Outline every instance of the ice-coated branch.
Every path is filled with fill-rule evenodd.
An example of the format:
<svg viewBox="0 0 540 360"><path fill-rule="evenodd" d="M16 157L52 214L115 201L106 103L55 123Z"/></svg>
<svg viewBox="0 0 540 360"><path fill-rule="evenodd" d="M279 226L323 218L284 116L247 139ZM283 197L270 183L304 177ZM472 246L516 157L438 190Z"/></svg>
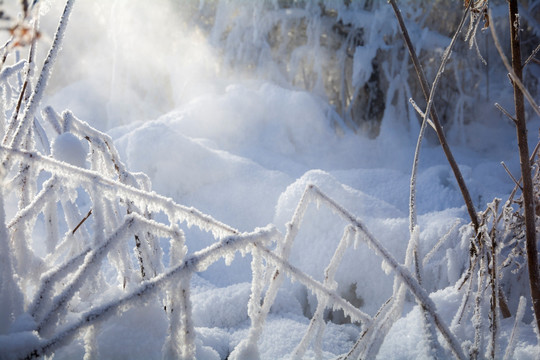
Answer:
<svg viewBox="0 0 540 360"><path fill-rule="evenodd" d="M64 291L55 298L56 304L50 306L49 313L55 308L58 308L69 299L84 281L84 277L88 275L90 265L97 265L102 257L107 255L109 249L119 241L127 236L128 229L133 232L139 228L143 227L161 237L169 237L174 240L179 238L179 230L156 222L137 214L126 215L124 222L97 248L90 246L87 247L81 252L60 266L50 270L41 277L41 285L28 309L29 313L37 320L47 317L43 313L47 305L47 301L51 296L55 284L59 282L60 280L77 271L69 285L64 286ZM82 263L83 267L79 268Z"/></svg>
<svg viewBox="0 0 540 360"><path fill-rule="evenodd" d="M532 180L531 168L529 160L529 151L526 121L525 117L524 96L528 101L538 116L540 116L540 108L522 83L523 69L521 53L518 4L517 0L509 0L509 21L512 56L511 64L505 56L494 27L490 26L493 39L500 56L510 75L513 84L514 98L516 134L520 160L521 175L523 183L523 205L525 221L526 248L527 264L529 275L529 284L536 323L536 329L540 334L540 276L537 243L535 197ZM488 15L492 16L490 8Z"/></svg>
<svg viewBox="0 0 540 360"><path fill-rule="evenodd" d="M60 266L50 270L41 276L40 283L40 287L36 293L33 300L27 310L34 319L39 319L43 316L43 312L46 306L49 306L54 284L76 271L78 267L82 264L87 254L91 251L92 247L88 247L77 255L73 257Z"/></svg>
<svg viewBox="0 0 540 360"><path fill-rule="evenodd" d="M363 223L313 185L312 184L311 188L318 198L326 203L329 207L333 209L345 219L349 221L356 229L364 235L363 237L368 246L378 255L391 267L407 286L417 299L424 306L426 310L432 317L435 324L443 337L444 337L455 356L460 359L466 359L459 343L452 332L448 328L439 315L436 306L431 299L426 291L408 270L398 263L392 255L388 251L367 229Z"/></svg>
<svg viewBox="0 0 540 360"><path fill-rule="evenodd" d="M62 134L63 132L63 120L60 115L56 113L52 107L48 106L42 110L42 114L45 120L47 120L58 135Z"/></svg>
<svg viewBox="0 0 540 360"><path fill-rule="evenodd" d="M12 139L9 143L9 147L16 148L20 147L33 121L35 113L42 99L48 81L51 75L53 66L58 56L69 19L75 0L67 0L64 10L56 31L52 45L45 60L34 90L30 96L26 107L24 111L20 122Z"/></svg>
<svg viewBox="0 0 540 360"><path fill-rule="evenodd" d="M41 340L38 345L33 348L29 348L23 358L32 359L51 353L67 342L82 329L88 326L99 322L114 314L119 308L132 305L141 299L160 291L168 281L177 280L194 272L203 271L216 261L232 252L243 250L255 244L265 245L279 237L279 233L273 225L258 229L251 233L244 233L230 236L199 251L187 258L180 264L172 268L168 271L154 278L143 283L127 294L101 305L95 307L85 312L76 320L69 324L65 325L50 338Z"/></svg>
<svg viewBox="0 0 540 360"><path fill-rule="evenodd" d="M124 223L113 232L106 240L101 243L94 249L86 254L83 263L67 284L65 284L61 293L54 297L52 304L45 315L38 321L37 329L39 333L46 333L54 324L59 312L67 303L95 270L99 268L102 259L115 244L123 239L125 239L129 231L135 222L136 216L126 216Z"/></svg>
<svg viewBox="0 0 540 360"><path fill-rule="evenodd" d="M484 288L484 283L486 276L485 272L484 255L480 259L480 265L478 278L477 291L475 298L474 307L474 313L472 319L474 330L474 341L469 353L471 359L478 359L481 355L480 353L483 346L483 342L484 338L483 329L484 328L482 312L482 303L484 296L485 286Z"/></svg>
<svg viewBox="0 0 540 360"><path fill-rule="evenodd" d="M41 190L27 206L17 212L11 221L7 225L8 229L12 229L18 224L22 222L27 222L29 218L34 218L38 216L38 215L46 205L50 198L54 195L57 190L58 186L57 178L53 176L44 183Z"/></svg>
<svg viewBox="0 0 540 360"><path fill-rule="evenodd" d="M341 297L337 292L325 286L300 270L296 267L292 265L287 261L268 249L263 248L262 251L266 260L278 267L292 279L304 285L318 297L327 297L330 305L331 303L334 308L342 309L346 315L350 316L352 322L357 322L367 325L372 321L372 317L357 308L349 302Z"/></svg>
<svg viewBox="0 0 540 360"><path fill-rule="evenodd" d="M506 56L502 47L498 36L494 26L490 26L490 30L497 50L501 59L509 74L513 83L523 94L527 100L530 104L533 110L536 112L537 116L540 116L540 106L536 102L534 98L527 89L520 78L516 74L510 62ZM491 8L488 11L490 17L492 17ZM512 28L514 26L509 26Z"/></svg>
<svg viewBox="0 0 540 360"><path fill-rule="evenodd" d="M24 102L27 102L31 92L31 85L30 81L34 74L36 51L36 42L32 42L28 56L28 60L25 65L25 76L24 83L22 83L20 72L18 74L19 85L20 87L19 94L16 105L12 112L11 117L7 124L7 128L6 128L2 142L2 144L6 145L13 135L16 129L17 125L17 120L19 116L20 110ZM35 29L37 25L37 18L33 25Z"/></svg>
<svg viewBox="0 0 540 360"><path fill-rule="evenodd" d="M511 335L507 345L503 360L508 360L512 359L515 348L517 338L519 335L519 325L522 321L524 314L527 301L525 297L521 296L519 302L518 308L515 316L515 320Z"/></svg>
<svg viewBox="0 0 540 360"><path fill-rule="evenodd" d="M464 274L462 284L463 286L468 280L468 285L464 295L463 296L457 311L452 320L451 325L451 329L455 329L461 325L461 322L464 316L467 312L470 306L468 304L470 297L471 299L473 288L473 279L476 273L475 270L477 265L479 261L479 257L475 257L472 261L466 274Z"/></svg>
<svg viewBox="0 0 540 360"><path fill-rule="evenodd" d="M262 333L263 325L277 294L279 288L283 280L283 271L277 266L272 275L269 286L261 306L258 307L257 311L250 315L251 321L251 325L248 337L239 343L229 357L233 360L237 360L246 359L254 356L258 356L257 342ZM305 213L310 201L311 193L306 188L296 208L291 221L287 223L287 232L283 240L278 243L276 252L282 259L288 259L293 242L298 232Z"/></svg>
<svg viewBox="0 0 540 360"><path fill-rule="evenodd" d="M22 313L24 300L23 295L18 285L15 271L12 261L13 257L13 252L9 244L8 230L6 227L4 201L4 192L2 188L4 177L4 172L0 168L0 304L3 304L0 308L0 334L5 334L15 317Z"/></svg>
<svg viewBox="0 0 540 360"><path fill-rule="evenodd" d="M396 275L394 280L393 293L392 297L382 306L374 320L370 326L365 328L362 334L355 345L347 355L348 360L350 358L356 359L361 358L375 358L386 336L395 322L399 318L403 311L403 306L405 302L405 297L408 289L399 276ZM410 234L411 239L409 240L406 252L404 267L409 268L413 262L413 253L416 241L413 239L419 235L419 229L417 225L412 234ZM358 239L360 234L356 234Z"/></svg>
<svg viewBox="0 0 540 360"><path fill-rule="evenodd" d="M460 223L460 219L457 219L448 231L440 239L430 251L424 257L422 261L422 266L425 267L429 262L434 255L441 247L450 237L450 236L455 230Z"/></svg>
<svg viewBox="0 0 540 360"><path fill-rule="evenodd" d="M433 107L434 94L447 62L449 59L457 37L463 26L471 5L472 5L472 0L468 5L467 9L463 16L453 37L450 44L445 51L442 61L432 86L430 87L413 45L410 38L402 16L395 0L389 0L397 19L420 83L421 88L427 103L426 110L424 114L423 123L427 121L428 114L430 115L436 130L436 134L458 184L475 230L477 230L479 225L476 211L469 192L462 175L448 144L441 124L434 106ZM411 206L414 206L415 195L413 183L411 186ZM416 223L415 209L411 209L410 215L412 222ZM411 179L415 176L415 164L417 161L416 155L413 164L413 172ZM421 142L421 136L419 136L417 147L417 153L418 147Z"/></svg>
<svg viewBox="0 0 540 360"><path fill-rule="evenodd" d="M179 222L186 222L189 226L194 225L206 231L210 231L217 237L223 237L227 235L239 233L237 230L221 222L220 222L192 207L187 207L176 203L171 199L155 193L138 189L103 176L97 172L77 167L34 152L12 149L0 146L0 152L13 157L13 158L36 167L36 171L43 170L53 173L64 181L64 186L70 185L74 188L80 186L89 187L96 183L102 192L102 196L121 197L130 199L142 207L145 206L151 211L164 211L169 217L170 223Z"/></svg>
<svg viewBox="0 0 540 360"><path fill-rule="evenodd" d="M64 131L67 131L66 127L69 127L69 131L74 134L89 141L95 147L100 150L102 156L108 160L111 164L118 177L119 181L125 184L138 188L140 187L135 178L126 168L122 162L110 136L95 129L90 126L85 122L75 117L71 111L65 111L61 114L64 121Z"/></svg>
<svg viewBox="0 0 540 360"><path fill-rule="evenodd" d="M325 296L318 296L316 301L318 301L316 310L310 322L308 329L302 339L293 352L292 359L302 359L309 344L315 335L321 334L325 327L324 318L324 312L328 305L328 298ZM352 226L347 226L330 262L325 271L324 286L335 291L337 287L337 284L334 279L339 265L346 251L351 245L354 239L355 231ZM321 358L321 345L319 341L317 341L315 351L318 358Z"/></svg>
<svg viewBox="0 0 540 360"><path fill-rule="evenodd" d="M21 71L25 66L28 62L24 59L23 59L12 65L8 66L6 66L1 70L0 75L0 82L6 82L11 76L15 75Z"/></svg>

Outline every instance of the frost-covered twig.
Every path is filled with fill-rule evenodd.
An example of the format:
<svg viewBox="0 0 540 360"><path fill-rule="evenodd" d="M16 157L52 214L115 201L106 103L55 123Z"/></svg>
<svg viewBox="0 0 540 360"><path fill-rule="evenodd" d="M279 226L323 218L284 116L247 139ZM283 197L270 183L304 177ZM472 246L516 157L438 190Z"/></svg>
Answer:
<svg viewBox="0 0 540 360"><path fill-rule="evenodd" d="M483 330L484 326L483 324L484 318L482 308L482 300L483 302L485 288L484 283L486 276L485 271L484 256L481 256L480 259L478 280L477 288L477 292L475 298L474 307L474 311L472 319L474 330L474 341L469 353L471 359L478 359L481 351L484 338Z"/></svg>
<svg viewBox="0 0 540 360"><path fill-rule="evenodd" d="M442 236L432 249L425 255L422 261L422 266L426 266L435 254L441 247L450 237L460 223L461 222L458 218L443 237Z"/></svg>
<svg viewBox="0 0 540 360"><path fill-rule="evenodd" d="M18 125L18 118L20 111L22 105L29 100L31 90L29 85L32 77L34 73L35 51L36 46L36 42L33 42L31 45L28 57L28 61L25 62L25 78L21 88L19 92L19 96L15 107L7 124L7 125L2 142L3 145L7 145L9 141L12 137ZM36 27L37 19L34 25Z"/></svg>
<svg viewBox="0 0 540 360"><path fill-rule="evenodd" d="M57 177L52 177L43 184L42 189L27 206L22 209L21 208L6 226L10 229L14 228L18 224L22 222L28 222L29 218L33 218L37 217L42 210L46 204L50 197L55 195L55 192L58 187Z"/></svg>
<svg viewBox="0 0 540 360"><path fill-rule="evenodd" d="M352 322L362 323L368 325L372 320L371 316L358 309L349 302L341 297L337 292L326 287L318 281L317 281L294 266L284 259L280 257L270 250L266 248L262 248L262 251L266 260L275 265L280 267L282 271L296 281L300 282L317 295L317 297L326 296L335 308L338 308L343 310L346 316L350 316Z"/></svg>
<svg viewBox="0 0 540 360"><path fill-rule="evenodd" d="M455 177L463 197L470 217L475 229L478 230L478 218L469 192L458 165L455 160L447 142L436 111L433 105L434 96L440 77L449 58L457 37L463 26L472 1L469 5L461 20L460 24L444 54L443 58L432 87L430 87L428 83L417 55L398 7L395 0L389 0L399 24L420 83L427 104L423 122L425 122L429 113L436 128L436 133L438 137L439 141ZM411 179L414 177L414 164ZM419 141L421 144L421 136L419 136ZM413 220L415 215L411 214ZM415 195L411 193L411 198Z"/></svg>
<svg viewBox="0 0 540 360"><path fill-rule="evenodd" d="M510 338L508 342L504 356L504 360L508 360L513 358L513 354L515 349L516 341L518 337L519 333L519 325L523 318L527 301L525 297L521 296L519 302L518 308L516 312L514 324Z"/></svg>
<svg viewBox="0 0 540 360"><path fill-rule="evenodd" d="M136 218L135 216L126 217L125 222L117 229L98 247L86 254L83 263L67 284L63 288L61 293L55 296L50 307L45 315L38 321L37 329L39 333L47 333L50 328L54 326L57 316L60 311L80 288L84 283L99 267L102 259L115 244L125 238L129 229L133 226Z"/></svg>
<svg viewBox="0 0 540 360"><path fill-rule="evenodd" d="M395 259L384 247L367 229L364 224L335 202L317 188L312 186L314 192L320 200L324 201L329 207L333 209L345 219L346 219L356 228L359 233L363 234L363 238L367 245L391 267L407 286L421 304L422 304L433 319L436 326L448 344L451 350L457 358L462 359L466 358L462 351L461 347L454 335L448 328L438 313L435 305L424 288L422 288L414 277L408 270L398 263Z"/></svg>
<svg viewBox="0 0 540 360"><path fill-rule="evenodd" d="M194 208L187 207L176 203L171 199L152 192L140 190L103 176L97 172L70 165L42 155L38 153L12 149L0 146L0 150L4 155L8 154L12 157L18 160L36 167L36 171L44 170L53 173L67 184L75 188L78 186L89 187L96 183L102 192L102 196L109 195L112 197L128 198L141 206L146 206L151 210L163 210L168 217L171 223L186 221L188 225L195 225L206 231L211 231L217 237L222 237L231 234L239 233L238 231L225 224L218 221Z"/></svg>
<svg viewBox="0 0 540 360"><path fill-rule="evenodd" d="M283 270L277 267L274 271L267 291L261 305L256 312L250 314L251 324L248 337L241 342L233 351L230 356L231 359L243 359L249 354L258 354L257 342L261 335L264 323L277 294L279 288L283 280ZM298 232L306 210L311 198L311 194L306 188L296 208L291 220L287 225L287 232L282 242L278 242L276 252L280 258L288 259L292 246L294 240ZM250 301L259 301L253 299Z"/></svg>
<svg viewBox="0 0 540 360"><path fill-rule="evenodd" d="M311 319L310 324L300 343L297 346L293 352L292 358L297 359L302 359L306 350L314 336L323 332L325 324L323 316L324 312L328 305L328 299L325 297L318 297L317 309ZM346 250L350 247L354 239L355 231L352 226L347 226L330 262L325 271L324 287L334 290L337 288L337 283L334 279L336 271ZM316 350L316 355L319 360L322 356L320 346ZM321 345L318 340L316 344Z"/></svg>
<svg viewBox="0 0 540 360"><path fill-rule="evenodd" d="M0 289L0 302L2 306L0 313L0 333L6 333L14 318L22 313L24 301L22 293L17 282L17 276L12 259L14 259L14 255L9 243L8 229L6 227L3 184L5 175L3 169L0 169Z"/></svg>
<svg viewBox="0 0 540 360"><path fill-rule="evenodd" d="M516 115L516 127L518 146L520 158L521 173L523 184L523 204L525 220L526 247L530 289L535 318L537 331L540 331L540 276L538 254L537 246L535 197L533 188L531 168L529 160L529 153L524 104L524 95L529 102L538 116L540 116L540 108L535 102L531 95L524 86L522 82L522 64L520 44L519 25L519 17L517 0L509 0L509 15L510 35L512 54L512 63L510 63L504 54L497 35L493 25L491 28L491 33L495 44L501 58L512 79L514 90L514 104ZM491 10L489 10L489 16L491 16Z"/></svg>
<svg viewBox="0 0 540 360"><path fill-rule="evenodd" d="M534 59L537 54L540 50L540 43L532 52L530 56L526 59L523 65L524 68L530 61Z"/></svg>
<svg viewBox="0 0 540 360"><path fill-rule="evenodd" d="M8 143L10 148L18 148L22 143L33 121L35 113L43 96L46 86L52 72L52 68L57 57L61 46L68 22L73 6L75 0L67 0L61 19L54 37L53 43L45 60L39 77L36 84L35 88L30 97L17 128L12 138Z"/></svg>
<svg viewBox="0 0 540 360"><path fill-rule="evenodd" d="M500 43L500 41L494 26L490 26L491 34L493 38L495 45L501 59L507 70L510 75L512 81L515 85L523 94L531 106L538 116L540 116L540 106L536 102L534 98L527 89L524 85L520 77L518 77L508 59L504 53L504 51ZM492 16L491 9L488 10L490 18ZM510 29L515 27L511 24Z"/></svg>
<svg viewBox="0 0 540 360"><path fill-rule="evenodd" d="M403 306L405 302L405 298L407 291L407 287L399 276L396 275L394 279L394 291L391 300L387 301L382 308L378 312L372 323L367 326L353 348L347 356L347 359L351 358L355 359L362 358L375 358L383 342L391 328L403 312ZM419 235L419 228L415 226L415 231L410 235L411 239L408 244L405 256L404 268L409 268L412 264L414 247L416 242L413 238Z"/></svg>
<svg viewBox="0 0 540 360"><path fill-rule="evenodd" d="M361 334L358 339L348 353L338 358L340 360L359 359L366 350L366 343L371 341L372 335L376 332L372 329L377 326L389 311L392 311L393 306L392 305L395 300L393 296L388 299L385 302L379 309L373 318L373 320L369 326L365 326ZM390 308L392 310L387 310Z"/></svg>
<svg viewBox="0 0 540 360"><path fill-rule="evenodd" d="M463 275L461 285L457 288L460 289L464 284L468 283L467 289L464 294L461 301L457 311L452 320L451 325L451 329L456 329L460 325L463 318L469 308L468 302L472 295L473 283L473 279L476 273L475 271L479 259L476 255L471 261L469 268L465 274Z"/></svg>
<svg viewBox="0 0 540 360"><path fill-rule="evenodd" d="M230 236L201 250L188 257L180 264L160 275L139 285L127 294L91 309L81 314L77 320L65 325L60 329L49 339L44 339L40 341L38 346L27 350L26 354L21 358L37 358L43 355L50 354L67 342L82 329L88 326L102 321L115 313L120 307L133 306L136 302L161 290L167 282L187 276L192 273L203 271L216 261L232 252L236 252L256 243L267 244L280 235L274 226L269 226L265 228L257 229L253 232Z"/></svg>

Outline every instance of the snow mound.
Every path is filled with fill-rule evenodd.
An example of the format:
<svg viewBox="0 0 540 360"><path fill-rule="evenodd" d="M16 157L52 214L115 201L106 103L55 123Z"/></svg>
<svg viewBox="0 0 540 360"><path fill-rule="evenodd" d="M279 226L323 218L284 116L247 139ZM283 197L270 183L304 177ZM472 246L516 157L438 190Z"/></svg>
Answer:
<svg viewBox="0 0 540 360"><path fill-rule="evenodd" d="M409 239L408 220L407 214L386 202L339 182L334 176L321 170L314 170L306 173L283 192L276 207L275 224L284 225L291 219L300 198L308 185L313 184L360 219L374 236L383 244L398 261L404 261L406 248ZM345 298L369 314L374 315L383 303L391 296L394 277L385 273L382 267L382 258L375 255L371 249L362 243L346 252L340 264L335 279L339 285L337 290ZM324 270L328 266L342 236L347 223L325 206L310 206L306 212L295 240L289 260L295 266L321 282L324 278ZM419 217L421 244L419 250L420 256L424 256L430 252L441 238L448 236L444 248L462 246L457 226L452 227L451 219L455 221L463 216L463 209L450 209L440 212L430 212ZM431 288L448 285L449 279L453 280L466 264L454 258L452 269L447 269L448 257L453 254L442 250L434 252L425 267L426 287ZM307 292L299 284L291 284L293 289L308 313L314 311L316 304L315 296ZM338 322L345 321L340 314L332 314L333 320Z"/></svg>
<svg viewBox="0 0 540 360"><path fill-rule="evenodd" d="M86 168L86 159L88 151L86 147L81 143L81 140L71 133L64 133L59 135L58 135L52 145L52 154L55 159L66 162L72 165L84 168Z"/></svg>

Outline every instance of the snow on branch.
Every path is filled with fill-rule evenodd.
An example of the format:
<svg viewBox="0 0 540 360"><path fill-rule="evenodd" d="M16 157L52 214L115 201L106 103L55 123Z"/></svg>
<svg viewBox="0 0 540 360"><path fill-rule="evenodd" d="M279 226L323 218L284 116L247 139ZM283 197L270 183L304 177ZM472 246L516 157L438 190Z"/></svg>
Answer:
<svg viewBox="0 0 540 360"><path fill-rule="evenodd" d="M28 350L22 358L35 358L52 353L56 349L66 343L82 329L102 321L115 313L118 309L132 306L143 299L161 290L166 283L174 280L178 281L192 273L203 271L209 266L221 258L225 257L231 253L245 249L249 246L264 246L277 239L279 233L274 226L268 226L251 232L230 236L199 251L188 257L180 264L160 275L143 283L127 294L82 313L77 320L60 328L51 338L41 340L38 346ZM126 218L126 224L118 231L127 229L134 218ZM101 254L105 252L105 245L98 251L93 254ZM117 239L120 233L113 237ZM108 243L112 242L112 236Z"/></svg>
<svg viewBox="0 0 540 360"><path fill-rule="evenodd" d="M396 273L403 281L433 319L435 324L447 342L455 356L462 360L466 358L458 341L441 318L434 303L427 292L407 269L402 266L367 229L363 223L313 185L309 185L307 191L312 191L319 199L325 203L338 214L353 225L359 233L363 234L363 239L371 249L385 261Z"/></svg>
<svg viewBox="0 0 540 360"><path fill-rule="evenodd" d="M0 146L0 151L24 163L34 166L37 170L45 171L53 173L73 188L80 186L89 188L94 185L98 187L104 197L115 198L117 197L129 199L137 203L143 209L145 205L152 211L164 211L169 217L170 223L181 222L185 222L190 226L197 226L203 230L210 231L217 237L222 237L231 234L239 233L238 231L218 221L194 208L181 205L176 203L171 199L152 192L137 189L106 177L96 172L77 167L42 155L36 152L29 152Z"/></svg>
<svg viewBox="0 0 540 360"><path fill-rule="evenodd" d="M11 147L19 147L22 143L27 135L29 129L33 122L35 114L43 96L48 81L51 75L53 66L58 56L73 6L75 0L67 0L64 10L54 37L53 43L46 58L33 92L30 97L14 136L9 143Z"/></svg>

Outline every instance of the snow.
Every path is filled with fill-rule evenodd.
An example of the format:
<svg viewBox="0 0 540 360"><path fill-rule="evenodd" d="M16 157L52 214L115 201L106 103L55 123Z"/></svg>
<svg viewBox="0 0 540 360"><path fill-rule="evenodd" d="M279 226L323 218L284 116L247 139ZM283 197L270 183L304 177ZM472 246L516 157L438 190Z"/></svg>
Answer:
<svg viewBox="0 0 540 360"><path fill-rule="evenodd" d="M52 155L55 159L66 162L72 165L80 167L86 168L86 159L88 151L77 137L71 133L63 133L57 137L52 145Z"/></svg>
<svg viewBox="0 0 540 360"><path fill-rule="evenodd" d="M307 54L317 59L311 66L317 77L328 54L313 44L323 25L315 20L318 6L279 12L254 3L235 11L236 1L219 1L214 25L206 35L183 24L190 11L172 25L173 3L161 0L159 6L144 7L144 1L117 1L111 9L103 3L73 5L72 20L56 39L65 41L63 52L51 52L62 72L47 66L34 96L48 106L39 117L31 100L22 114L26 122L10 145L21 143L35 114L52 140L50 157L44 144L32 150L0 148L1 157L31 166L28 178L41 176L21 208L6 189L0 196L0 287L0 312L0 360L24 356L27 349L53 348L55 359L99 357L126 359L192 358L201 359L333 359L352 350L364 330L374 327L367 337L389 332L385 338L375 338L356 354L377 354L377 359L421 359L470 355L476 337L487 346L489 321L475 312L476 289L466 305L463 300L469 285L457 286L469 266L470 222L458 186L440 148L428 135L421 147L416 186L417 227L410 233L409 212L410 180L418 126L397 100L387 99L379 135L375 139L337 125L320 77L308 91L295 83L293 68L301 68ZM478 211L496 197L505 200L515 185L499 163L503 160L513 174L520 172L512 124L490 109L479 118L450 127L448 138ZM330 8L333 3L339 19L355 24L367 24L364 44L353 47L351 85L360 89L370 80L377 51L388 46L381 38L395 32L392 26L385 27L392 13L382 5L371 13L358 4L347 7L338 1L325 1ZM509 285L511 319L499 319L497 358L537 359L539 350L529 302L525 303L523 279ZM291 28L309 15L307 42L293 52L288 72L283 73L263 34L280 22ZM412 32L421 48L444 48L450 39L436 32L417 28ZM83 48L76 36L83 33L107 50L86 73L75 57L86 59L98 45ZM170 34L151 22L142 31L135 19L142 8L152 20L171 25ZM23 59L1 70L0 82L6 82L25 68ZM42 258L31 233L34 226L46 229L40 251L52 254ZM532 117L528 123L530 143L536 145L540 120ZM257 68L253 73L219 65L221 61ZM98 14L94 30L82 15L85 10ZM416 278L412 254L419 257L421 281ZM427 322L438 338L426 339ZM162 46L168 46L170 59L161 59ZM116 13L126 15L112 28ZM51 3L50 17L62 6ZM142 260L148 277L139 274ZM455 318L462 305L465 318ZM18 180L5 185L17 189ZM43 174L54 174L46 182Z"/></svg>

